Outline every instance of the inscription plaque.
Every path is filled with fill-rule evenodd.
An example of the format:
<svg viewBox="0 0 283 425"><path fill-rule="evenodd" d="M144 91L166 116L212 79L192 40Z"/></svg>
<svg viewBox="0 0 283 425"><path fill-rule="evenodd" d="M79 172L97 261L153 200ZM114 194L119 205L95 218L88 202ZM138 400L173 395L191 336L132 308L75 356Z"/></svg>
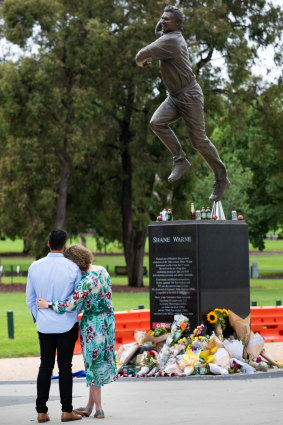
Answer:
<svg viewBox="0 0 283 425"><path fill-rule="evenodd" d="M150 305L152 328L154 329L159 326L170 327L175 314L183 314L190 318L190 322L197 322L198 309L197 296L197 278L196 255L196 231L195 227L169 226L160 226L154 229L154 236L150 230L149 234L150 246L150 288L151 292Z"/></svg>

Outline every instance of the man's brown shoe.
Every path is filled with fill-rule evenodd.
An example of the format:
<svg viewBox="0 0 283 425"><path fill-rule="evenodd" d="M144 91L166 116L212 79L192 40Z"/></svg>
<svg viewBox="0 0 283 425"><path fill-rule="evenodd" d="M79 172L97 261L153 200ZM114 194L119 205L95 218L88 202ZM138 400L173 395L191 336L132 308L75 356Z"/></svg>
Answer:
<svg viewBox="0 0 283 425"><path fill-rule="evenodd" d="M37 419L39 423L42 423L50 421L50 419L47 413L38 413L38 415Z"/></svg>
<svg viewBox="0 0 283 425"><path fill-rule="evenodd" d="M72 411L73 412L62 412L61 419L62 422L73 421L82 419L82 416Z"/></svg>

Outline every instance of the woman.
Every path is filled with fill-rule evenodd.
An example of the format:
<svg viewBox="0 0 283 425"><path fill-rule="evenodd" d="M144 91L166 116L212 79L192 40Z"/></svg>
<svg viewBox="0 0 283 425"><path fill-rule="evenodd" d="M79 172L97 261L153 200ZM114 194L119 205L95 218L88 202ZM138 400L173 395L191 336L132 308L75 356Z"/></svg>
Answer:
<svg viewBox="0 0 283 425"><path fill-rule="evenodd" d="M111 280L107 271L102 266L95 266L91 264L92 258L91 252L83 246L73 244L66 249L64 256L77 264L83 273L82 278L77 285L73 294L68 298L64 300L60 300L50 303L41 298L38 299L37 304L38 308L52 308L55 312L60 313L76 310L81 303L84 312L80 322L80 338L86 373L86 384L90 387L89 400L85 408L74 409L74 412L78 413L84 416L90 416L94 405L96 406L96 412L93 417L100 418L104 418L104 414L101 403L101 386L107 383L113 382L117 377L115 353L115 331L114 312L112 302Z"/></svg>

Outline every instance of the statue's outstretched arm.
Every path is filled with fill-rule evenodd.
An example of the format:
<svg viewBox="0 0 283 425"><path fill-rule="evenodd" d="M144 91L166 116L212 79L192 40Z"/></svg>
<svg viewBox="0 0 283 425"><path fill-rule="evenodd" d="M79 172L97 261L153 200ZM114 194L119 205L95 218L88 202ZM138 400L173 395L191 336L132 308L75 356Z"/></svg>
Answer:
<svg viewBox="0 0 283 425"><path fill-rule="evenodd" d="M146 67L150 65L150 62L146 59L148 59L151 57L149 52L147 48L144 48L137 53L136 58L136 62L139 67Z"/></svg>

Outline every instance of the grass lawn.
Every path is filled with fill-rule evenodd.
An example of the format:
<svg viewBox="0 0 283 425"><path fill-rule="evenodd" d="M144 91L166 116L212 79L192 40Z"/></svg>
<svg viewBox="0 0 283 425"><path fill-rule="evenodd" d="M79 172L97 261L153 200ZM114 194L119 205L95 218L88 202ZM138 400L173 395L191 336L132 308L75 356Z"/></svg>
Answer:
<svg viewBox="0 0 283 425"><path fill-rule="evenodd" d="M111 253L114 252L122 252L124 247L116 241L108 244L102 247L99 251L96 240L93 236L87 236L86 241L87 247L93 252ZM21 253L23 250L23 241L19 239L13 241L8 238L4 240L0 240L0 254L6 252L17 253ZM283 250L283 240L275 240L265 239L265 250ZM73 238L68 241L70 243L81 243L80 238ZM148 239L147 237L145 247L145 252L148 252ZM249 247L250 250L259 250L253 247L250 242Z"/></svg>
<svg viewBox="0 0 283 425"><path fill-rule="evenodd" d="M257 306L273 306L276 304L276 300L281 300L283 306L283 280L269 279L251 279L250 284L251 288L250 297L251 301L253 300L257 301Z"/></svg>
<svg viewBox="0 0 283 425"><path fill-rule="evenodd" d="M253 262L258 262L259 266L259 273L262 274L272 273L276 273L276 270L281 270L281 273L283 273L283 255L281 254L261 254L263 255L258 255L250 256L250 263Z"/></svg>
<svg viewBox="0 0 283 425"><path fill-rule="evenodd" d="M115 277L114 270L116 266L121 266L125 265L125 259L123 255L104 255L100 256L95 256L93 262L94 264L98 264L103 266L110 272L111 278L113 284L120 284L127 285L127 276L119 276ZM17 265L20 265L20 270L24 271L28 270L30 264L34 261L34 257L2 257L0 260L0 264L3 265L3 271L10 271L12 264L15 272ZM13 277L5 276L1 278L2 283L10 283L14 282L21 283L26 283L26 277ZM146 266L149 272L149 257L144 255L144 266ZM149 278L144 276L144 284L147 285L149 284Z"/></svg>
<svg viewBox="0 0 283 425"><path fill-rule="evenodd" d="M277 250L283 250L283 240L269 240L269 239L264 241L265 245L265 250L272 250L270 251ZM249 249L258 251L258 249L253 247L251 243L249 245Z"/></svg>
<svg viewBox="0 0 283 425"><path fill-rule="evenodd" d="M104 246L102 246L101 250L98 250L96 239L92 236L87 236L86 241L87 247L93 252L97 251L106 252L122 252L123 250L122 245L115 241ZM0 240L0 253L8 252L15 253L19 253L23 252L24 245L22 240L18 239L13 241L7 238L4 240ZM81 243L81 238L70 238L67 243Z"/></svg>
<svg viewBox="0 0 283 425"><path fill-rule="evenodd" d="M260 274L272 273L276 273L276 270L280 270L283 272L283 254L259 254L257 255L250 256L250 262L258 262ZM127 284L127 277L123 276L115 277L114 270L115 266L125 265L125 259L123 255L96 255L92 263L104 266L110 273L113 284ZM20 257L16 256L10 257L2 257L2 259L0 254L0 263L3 267L4 271L10 271L12 264L15 271L18 264L20 266L20 270L26 271L35 258L31 257ZM13 282L26 283L26 278L24 277L13 277ZM144 257L144 264L149 272L149 258L146 254ZM2 283L12 283L12 277L2 277ZM149 285L149 278L144 276L144 284ZM272 241L273 243L278 241Z"/></svg>

